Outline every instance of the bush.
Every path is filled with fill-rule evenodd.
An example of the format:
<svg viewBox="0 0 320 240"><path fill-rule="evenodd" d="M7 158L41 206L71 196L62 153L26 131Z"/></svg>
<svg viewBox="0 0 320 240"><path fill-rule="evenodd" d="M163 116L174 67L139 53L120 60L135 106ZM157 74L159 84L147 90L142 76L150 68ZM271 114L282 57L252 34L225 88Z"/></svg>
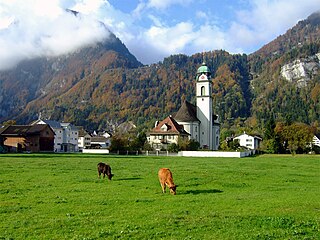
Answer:
<svg viewBox="0 0 320 240"><path fill-rule="evenodd" d="M177 144L173 143L171 144L169 144L167 150L170 152L178 152L179 150L179 146Z"/></svg>

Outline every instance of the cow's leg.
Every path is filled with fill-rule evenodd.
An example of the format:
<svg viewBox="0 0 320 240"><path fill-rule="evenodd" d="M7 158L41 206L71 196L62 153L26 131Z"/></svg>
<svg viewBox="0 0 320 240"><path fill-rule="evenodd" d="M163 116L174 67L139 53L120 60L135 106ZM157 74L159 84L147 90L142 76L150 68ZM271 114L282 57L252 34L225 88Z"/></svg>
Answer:
<svg viewBox="0 0 320 240"><path fill-rule="evenodd" d="M101 173L102 172L98 171L98 176L99 180L101 177Z"/></svg>
<svg viewBox="0 0 320 240"><path fill-rule="evenodd" d="M164 194L166 190L166 184L165 183L161 183L162 191Z"/></svg>

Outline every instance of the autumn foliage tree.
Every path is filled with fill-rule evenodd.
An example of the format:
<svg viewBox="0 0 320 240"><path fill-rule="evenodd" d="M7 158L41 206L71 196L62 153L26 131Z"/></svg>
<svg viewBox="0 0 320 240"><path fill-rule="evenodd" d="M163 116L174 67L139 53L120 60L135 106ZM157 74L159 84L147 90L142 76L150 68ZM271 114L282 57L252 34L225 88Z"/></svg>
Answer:
<svg viewBox="0 0 320 240"><path fill-rule="evenodd" d="M277 124L275 131L280 137L281 141L284 145L292 154L308 152L310 149L310 144L314 135L314 129L310 126L306 124L298 122L295 122L289 125L286 125L282 123Z"/></svg>

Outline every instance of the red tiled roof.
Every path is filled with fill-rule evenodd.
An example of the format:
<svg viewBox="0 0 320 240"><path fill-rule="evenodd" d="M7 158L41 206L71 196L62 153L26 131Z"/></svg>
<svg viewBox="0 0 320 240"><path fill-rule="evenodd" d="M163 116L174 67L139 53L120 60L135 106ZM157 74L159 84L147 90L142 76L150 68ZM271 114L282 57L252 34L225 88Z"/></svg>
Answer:
<svg viewBox="0 0 320 240"><path fill-rule="evenodd" d="M163 120L154 128L150 131L150 133L165 134L181 134L190 135L184 130L183 126L178 124L175 120L175 119L170 116L169 116ZM166 128L166 130L163 129L163 126L167 127Z"/></svg>

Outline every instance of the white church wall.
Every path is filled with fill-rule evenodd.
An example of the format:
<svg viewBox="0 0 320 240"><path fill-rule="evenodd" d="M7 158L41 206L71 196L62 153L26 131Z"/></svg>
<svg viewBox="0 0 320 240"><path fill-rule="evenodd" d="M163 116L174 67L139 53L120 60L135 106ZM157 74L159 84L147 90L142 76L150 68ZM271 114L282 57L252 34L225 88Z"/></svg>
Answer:
<svg viewBox="0 0 320 240"><path fill-rule="evenodd" d="M187 157L223 157L240 158L250 156L254 154L255 153L254 151L236 152L228 152L210 151L180 151L179 153L178 151L178 156Z"/></svg>

